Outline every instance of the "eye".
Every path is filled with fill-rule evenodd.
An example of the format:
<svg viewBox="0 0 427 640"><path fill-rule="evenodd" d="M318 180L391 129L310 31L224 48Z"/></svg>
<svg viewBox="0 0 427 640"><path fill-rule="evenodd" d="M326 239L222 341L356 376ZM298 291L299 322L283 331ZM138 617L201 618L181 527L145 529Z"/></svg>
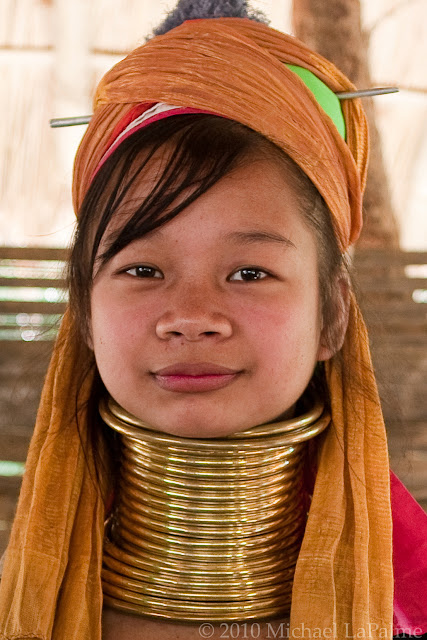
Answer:
<svg viewBox="0 0 427 640"><path fill-rule="evenodd" d="M233 274L230 278L231 281L236 281L251 282L264 279L270 275L269 273L263 270L253 267L247 267L240 269ZM240 273L242 277L238 277Z"/></svg>
<svg viewBox="0 0 427 640"><path fill-rule="evenodd" d="M160 274L160 271L152 267L145 265L138 265L125 270L124 272L134 277L141 278L160 278L163 276L154 274Z"/></svg>

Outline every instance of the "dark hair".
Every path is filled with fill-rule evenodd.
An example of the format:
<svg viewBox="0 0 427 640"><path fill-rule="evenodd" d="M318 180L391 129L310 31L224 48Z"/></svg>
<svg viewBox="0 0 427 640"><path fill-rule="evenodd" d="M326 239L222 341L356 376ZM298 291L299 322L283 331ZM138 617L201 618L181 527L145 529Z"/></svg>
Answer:
<svg viewBox="0 0 427 640"><path fill-rule="evenodd" d="M260 134L235 121L209 114L176 115L161 120L130 135L105 162L95 176L83 201L70 258L69 271L70 309L77 332L76 341L81 347L81 363L87 373L95 367L94 390L89 405L89 437L96 460L99 438L103 436L113 457L117 451L117 443L111 429L100 428L97 406L103 387L96 369L93 354L85 345L88 335L90 311L90 298L95 261L104 264L132 241L167 223L227 174L237 168L260 158L275 160L286 171L286 179L296 194L303 219L313 232L317 242L320 292L324 325L332 325L336 313L333 284L343 265L343 259L336 240L329 211L323 199L313 184L293 160L273 143ZM108 236L105 251L97 259L100 243L115 212L124 201L132 186L150 165L154 155L162 148L167 148L169 155L155 186L143 201L137 203L133 212L126 216L123 226ZM97 469L103 461L97 460Z"/></svg>
<svg viewBox="0 0 427 640"><path fill-rule="evenodd" d="M257 22L261 22L269 25L269 21L264 12L256 9L252 9L247 0L180 0L177 4L166 16L162 23L152 31L154 36L164 34L183 23L187 20L231 17L248 18Z"/></svg>

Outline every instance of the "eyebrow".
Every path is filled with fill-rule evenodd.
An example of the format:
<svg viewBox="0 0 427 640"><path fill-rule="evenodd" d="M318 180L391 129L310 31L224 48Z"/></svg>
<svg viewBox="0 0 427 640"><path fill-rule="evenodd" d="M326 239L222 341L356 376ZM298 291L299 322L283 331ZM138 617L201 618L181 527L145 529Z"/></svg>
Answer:
<svg viewBox="0 0 427 640"><path fill-rule="evenodd" d="M231 243L249 244L266 243L275 243L283 246L297 248L295 244L289 239L277 233L269 231L257 229L251 229L244 231L236 231L226 234L223 238L224 241ZM141 240L147 240L151 237L161 237L165 236L161 227L157 227L141 237Z"/></svg>
<svg viewBox="0 0 427 640"><path fill-rule="evenodd" d="M296 248L296 245L289 239L277 233L259 230L249 230L247 231L237 231L227 234L224 238L224 240L243 244L264 243L278 243L287 247L291 247Z"/></svg>

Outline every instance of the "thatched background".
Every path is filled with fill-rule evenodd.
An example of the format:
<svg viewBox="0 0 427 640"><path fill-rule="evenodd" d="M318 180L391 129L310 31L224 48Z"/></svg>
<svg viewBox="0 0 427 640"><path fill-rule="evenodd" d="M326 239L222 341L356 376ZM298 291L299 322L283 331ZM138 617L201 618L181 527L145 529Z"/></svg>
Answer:
<svg viewBox="0 0 427 640"><path fill-rule="evenodd" d="M62 246L68 243L73 227L73 216L70 204L70 179L73 155L83 132L82 127L51 131L47 123L51 117L81 115L91 112L90 96L99 77L131 48L140 42L160 20L163 13L175 4L175 0L72 0L0 0L0 244ZM366 29L371 29L371 63L375 84L396 84L409 89L424 87L424 92L404 91L397 95L375 99L394 202L400 223L402 246L407 249L427 249L427 192L425 186L427 163L427 103L425 63L427 56L427 10L424 0L362 0L363 20ZM275 28L290 30L290 0L254 0L253 5L267 12Z"/></svg>

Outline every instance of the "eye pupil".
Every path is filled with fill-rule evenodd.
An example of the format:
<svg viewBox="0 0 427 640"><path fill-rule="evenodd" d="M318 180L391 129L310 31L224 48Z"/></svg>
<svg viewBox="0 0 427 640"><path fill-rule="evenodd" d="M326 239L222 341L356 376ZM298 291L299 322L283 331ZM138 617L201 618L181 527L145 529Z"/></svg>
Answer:
<svg viewBox="0 0 427 640"><path fill-rule="evenodd" d="M138 266L140 267L136 267L136 275L140 277L148 277L152 276L153 272L153 268L146 266Z"/></svg>
<svg viewBox="0 0 427 640"><path fill-rule="evenodd" d="M242 269L241 271L243 279L245 280L246 276L250 276L246 279L260 279L261 277L261 271L254 269Z"/></svg>

